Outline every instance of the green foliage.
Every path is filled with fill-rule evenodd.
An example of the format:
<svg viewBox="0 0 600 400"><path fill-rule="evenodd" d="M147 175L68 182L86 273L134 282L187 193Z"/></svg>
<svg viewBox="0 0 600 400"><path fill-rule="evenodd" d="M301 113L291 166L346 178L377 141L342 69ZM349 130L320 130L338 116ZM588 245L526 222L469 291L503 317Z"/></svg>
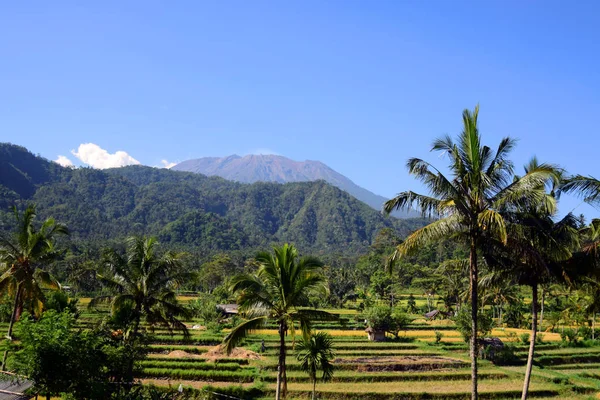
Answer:
<svg viewBox="0 0 600 400"><path fill-rule="evenodd" d="M416 301L414 296L413 295L411 293L407 301L407 312L411 314L413 314L417 313L418 310L416 306Z"/></svg>
<svg viewBox="0 0 600 400"><path fill-rule="evenodd" d="M469 342L471 337L471 310L469 307L463 306L454 318L456 328L461 334L465 342ZM484 337L492 330L494 322L492 318L488 314L478 311L477 317L478 319L478 337Z"/></svg>
<svg viewBox="0 0 600 400"><path fill-rule="evenodd" d="M435 337L435 343L438 344L440 343L444 335L443 334L443 333L437 330L434 331Z"/></svg>
<svg viewBox="0 0 600 400"><path fill-rule="evenodd" d="M161 325L170 330L175 329L180 330L187 336L187 328L179 318L188 315L188 310L180 305L177 300L175 289L182 281L190 278L189 274L183 273L181 266L182 253L168 252L161 255L157 254L157 241L153 238L132 237L127 239L127 252L125 257L111 248L104 257L105 272L98 275L102 283L113 294L97 296L90 303L88 307L92 308L103 302L110 302L113 319L118 315L119 319L130 318L122 322L127 329L124 339L129 340L130 333L133 337L137 335L142 318L151 326Z"/></svg>
<svg viewBox="0 0 600 400"><path fill-rule="evenodd" d="M18 323L17 332L20 342L10 364L13 370L32 379L37 389L42 393L53 395L67 392L76 398L87 399L104 399L110 397L111 391L115 389L109 382L122 382L123 378L122 371L125 365L135 362L138 357L130 352L123 352L124 348L98 332L76 330L74 316L68 311L60 313L49 309L37 322L26 316Z"/></svg>
<svg viewBox="0 0 600 400"><path fill-rule="evenodd" d="M509 303L503 315L503 321L508 327L515 328L522 328L525 323L525 318L524 314L526 309L522 299Z"/></svg>
<svg viewBox="0 0 600 400"><path fill-rule="evenodd" d="M524 344L528 344L530 341L530 334L528 333L523 333L519 335L519 340Z"/></svg>
<svg viewBox="0 0 600 400"><path fill-rule="evenodd" d="M162 242L176 245L205 254L238 249L254 249L286 241L293 242L304 251L316 251L327 253L342 247L347 254L356 254L366 249L381 229L388 228L394 230L386 236L393 242L394 235L404 235L421 223L417 221L403 221L385 217L365 204L355 199L345 192L322 181L292 183L283 185L272 183L241 184L203 175L141 166L133 166L101 171L88 168L69 169L35 156L23 148L5 143L0 145L0 208L4 210L15 202L35 201L42 216L53 216L67 224L78 238L87 241L107 243L107 238L119 240L132 235L150 235L159 237Z"/></svg>
<svg viewBox="0 0 600 400"><path fill-rule="evenodd" d="M579 338L578 331L574 329L568 328L563 330L562 330L560 334L561 340L565 343L571 345L576 345L578 342Z"/></svg>
<svg viewBox="0 0 600 400"><path fill-rule="evenodd" d="M77 305L79 300L75 298L70 298L66 292L62 291L52 291L46 298L46 302L45 306L46 310L54 310L59 313L61 313L66 310L76 317L79 316L79 311Z"/></svg>
<svg viewBox="0 0 600 400"><path fill-rule="evenodd" d="M397 309L392 312L391 307L377 306L365 310L364 315L367 321L368 326L377 331L384 331L392 334L397 337L400 331L406 328L410 321L407 316L398 310Z"/></svg>
<svg viewBox="0 0 600 400"><path fill-rule="evenodd" d="M334 370L334 366L332 362L335 356L333 349L333 341L331 336L324 332L313 333L307 337L303 337L303 339L297 346L297 359L300 363L302 371L308 374L310 380L313 384L313 400L315 397L315 390L318 370L322 372L321 381L329 381L333 376Z"/></svg>

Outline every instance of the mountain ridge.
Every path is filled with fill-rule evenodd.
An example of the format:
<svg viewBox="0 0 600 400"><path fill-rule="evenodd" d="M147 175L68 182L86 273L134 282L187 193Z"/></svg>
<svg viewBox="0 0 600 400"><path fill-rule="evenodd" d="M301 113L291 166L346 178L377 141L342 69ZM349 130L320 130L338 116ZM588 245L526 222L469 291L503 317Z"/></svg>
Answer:
<svg viewBox="0 0 600 400"><path fill-rule="evenodd" d="M104 170L88 168L64 168L53 162L34 155L23 147L0 143L0 230L11 230L12 216L9 207L35 203L41 218L53 217L69 227L74 241L92 242L101 245L119 241L130 235L156 235L162 242L204 254L222 251L244 251L260 249L276 243L293 242L303 251L319 254L358 254L367 249L380 229L392 228L400 237L423 225L421 220L401 220L391 217L385 217L345 192L323 181L279 184L262 182L246 184L189 172L174 171L138 165Z"/></svg>
<svg viewBox="0 0 600 400"><path fill-rule="evenodd" d="M389 200L358 185L348 178L320 161L314 160L297 161L280 155L252 155L240 156L235 154L230 156L220 157L206 157L184 161L170 168L174 170L198 173L210 176L219 176L226 179L244 183L267 182L285 183L323 180L345 191L376 210L381 212L384 202ZM418 213L411 211L396 211L393 215L398 218L415 218L419 217Z"/></svg>

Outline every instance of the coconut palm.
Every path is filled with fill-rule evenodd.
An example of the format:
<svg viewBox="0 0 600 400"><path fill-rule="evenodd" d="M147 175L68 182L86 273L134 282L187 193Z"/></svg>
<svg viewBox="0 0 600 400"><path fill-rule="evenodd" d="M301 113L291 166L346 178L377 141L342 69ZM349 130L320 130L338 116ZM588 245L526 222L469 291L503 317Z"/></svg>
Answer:
<svg viewBox="0 0 600 400"><path fill-rule="evenodd" d="M296 348L298 352L297 359L300 363L301 369L309 375L309 379L313 384L312 399L315 400L316 396L316 389L317 375L318 371L322 372L321 381L329 381L333 376L334 366L331 362L335 356L333 350L333 342L331 336L323 331L318 333L313 333L307 338L303 338Z"/></svg>
<svg viewBox="0 0 600 400"><path fill-rule="evenodd" d="M561 280L569 275L563 263L570 259L579 246L578 220L574 215L570 214L555 222L557 207L555 194L560 183L562 173L559 168L548 166L555 171L545 183L540 183L540 189L544 190L548 189L544 200L540 202L520 202L517 208L503 210L502 213L508 228L507 242L502 244L489 240L484 251L488 264L498 275L521 285L526 285L532 288L532 329L530 337L530 345L522 396L522 400L527 398L531 375L537 330L538 314L538 291L539 285ZM540 165L535 157L525 168L525 172L537 169Z"/></svg>
<svg viewBox="0 0 600 400"><path fill-rule="evenodd" d="M552 172L542 166L520 178L514 180L513 165L507 158L515 143L511 138L503 138L496 151L482 144L478 128L478 118L479 106L473 111L467 110L463 111L463 130L459 135L457 144L448 136L434 141L432 150L441 151L449 157L449 165L450 177L446 177L442 172L426 161L412 157L407 163L408 170L429 189L431 195L423 195L410 191L403 192L384 204L384 211L389 213L394 210L415 207L424 215L439 217L436 221L414 232L401 244L397 247L390 264L402 257L417 251L425 244L447 238L454 238L467 244L469 248L469 280L472 315L472 332L470 345L472 377L472 398L477 400L477 360L478 260L477 251L488 238L493 238L505 243L507 239L506 223L499 211L514 206L522 201L543 201L546 192L538 188Z"/></svg>
<svg viewBox="0 0 600 400"><path fill-rule="evenodd" d="M513 278L512 277L490 271L481 278L479 290L483 292L482 301L483 304L490 303L494 310L497 309L498 322L499 327L502 323L502 317L504 305L519 301L518 289Z"/></svg>
<svg viewBox="0 0 600 400"><path fill-rule="evenodd" d="M572 193L583 197L585 201L591 204L600 204L600 180L588 176L576 175L566 180L560 190L567 193Z"/></svg>
<svg viewBox="0 0 600 400"><path fill-rule="evenodd" d="M156 254L157 241L153 238L131 237L126 240L127 253L125 257L111 249L105 256L103 261L106 273L97 274L100 281L112 293L94 298L88 306L93 307L103 302L110 302L113 314L120 310L126 309L131 311L130 323L125 338L134 340L138 333L142 319L152 327L159 325L163 326L170 330L175 329L183 331L186 336L188 331L185 325L179 318L188 316L187 310L178 303L175 290L179 284L189 279L189 275L182 272L182 253L168 252L160 256Z"/></svg>
<svg viewBox="0 0 600 400"><path fill-rule="evenodd" d="M231 331L224 339L224 346L228 354L252 331L262 326L270 320L277 324L280 338L277 381L276 398L285 397L287 390L285 337L288 329L295 338L295 323L298 323L304 337L308 337L311 331L311 321L317 319L331 319L332 315L325 312L300 308L309 304L309 295L327 295L326 279L322 272L322 263L314 257L299 258L297 250L293 245L286 244L280 247L274 247L272 254L268 252L260 252L256 257L259 267L255 274L242 274L232 280L231 291L236 294L240 311L247 319Z"/></svg>
<svg viewBox="0 0 600 400"><path fill-rule="evenodd" d="M8 238L0 235L0 293L14 296L13 309L7 335L8 340L12 340L13 324L18 320L25 305L29 306L34 315L39 315L42 311L45 298L42 289L59 289L60 285L44 268L49 264L55 261L59 254L56 250L54 244L56 236L69 233L66 226L58 223L52 218L46 219L38 230L34 225L36 214L35 205L30 205L20 214L15 206L14 212L17 223L17 228L13 238ZM5 351L2 364L2 370L4 370L7 355Z"/></svg>

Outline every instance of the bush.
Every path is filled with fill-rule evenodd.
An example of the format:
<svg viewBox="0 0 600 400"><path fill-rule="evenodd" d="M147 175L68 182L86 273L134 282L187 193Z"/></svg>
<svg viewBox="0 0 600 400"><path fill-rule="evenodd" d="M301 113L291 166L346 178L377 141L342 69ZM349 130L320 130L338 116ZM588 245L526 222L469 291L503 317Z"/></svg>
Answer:
<svg viewBox="0 0 600 400"><path fill-rule="evenodd" d="M528 344L530 341L530 334L528 333L523 333L519 335L519 340L524 344Z"/></svg>
<svg viewBox="0 0 600 400"><path fill-rule="evenodd" d="M565 329L560 333L561 339L566 345L567 343L573 345L577 344L578 340L578 333L576 330L568 328L569 329Z"/></svg>
<svg viewBox="0 0 600 400"><path fill-rule="evenodd" d="M69 298L68 294L61 290L53 291L47 296L45 306L44 304L46 310L54 310L59 313L60 313L66 310L76 317L80 316L79 315L79 311L77 305L79 299L73 298Z"/></svg>
<svg viewBox="0 0 600 400"><path fill-rule="evenodd" d="M471 337L471 309L467 307L463 307L453 319L456 325L456 329L461 333L465 342L469 342ZM493 320L490 316L479 311L478 314L478 337L483 337L487 335L491 330L493 326Z"/></svg>
<svg viewBox="0 0 600 400"><path fill-rule="evenodd" d="M537 333L536 338L536 344L542 344L544 343L544 339L545 335L542 333Z"/></svg>
<svg viewBox="0 0 600 400"><path fill-rule="evenodd" d="M441 340L443 337L444 336L443 333L437 330L434 331L435 337L435 343L438 344L442 341Z"/></svg>
<svg viewBox="0 0 600 400"><path fill-rule="evenodd" d="M494 356L488 358L496 365L518 365L523 363L515 354L515 346L511 344L505 344L503 348L494 350ZM489 354L491 350L489 345L484 351Z"/></svg>

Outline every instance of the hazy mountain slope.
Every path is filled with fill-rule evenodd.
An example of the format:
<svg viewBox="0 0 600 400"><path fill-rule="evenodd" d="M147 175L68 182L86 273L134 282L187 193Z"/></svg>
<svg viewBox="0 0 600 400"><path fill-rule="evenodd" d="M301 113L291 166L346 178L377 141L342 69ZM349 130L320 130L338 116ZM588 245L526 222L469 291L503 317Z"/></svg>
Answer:
<svg viewBox="0 0 600 400"><path fill-rule="evenodd" d="M349 179L321 162L308 160L301 162L295 161L288 158L276 155L249 155L242 157L233 155L224 158L209 157L184 161L174 166L172 170L193 172L211 176L219 176L229 180L246 183L263 182L276 182L281 183L323 180L347 192L359 200L367 204L379 212L387 199L382 196L377 195L357 185ZM418 217L416 212L399 212L394 215L401 218Z"/></svg>

